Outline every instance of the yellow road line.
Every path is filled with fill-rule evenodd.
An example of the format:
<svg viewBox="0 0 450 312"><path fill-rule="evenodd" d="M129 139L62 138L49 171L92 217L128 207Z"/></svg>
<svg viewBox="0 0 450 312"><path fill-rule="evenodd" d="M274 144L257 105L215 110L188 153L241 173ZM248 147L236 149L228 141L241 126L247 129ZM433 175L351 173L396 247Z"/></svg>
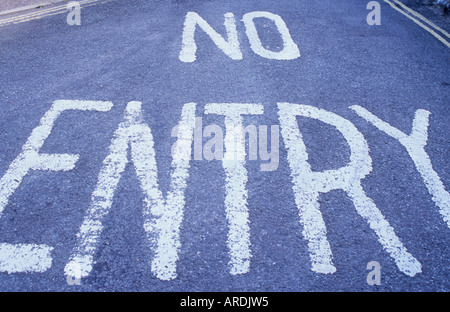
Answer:
<svg viewBox="0 0 450 312"><path fill-rule="evenodd" d="M11 22L15 21L19 19L26 18L32 16L34 16L44 14L48 12L50 12L61 9L61 6L60 6L52 8L41 10L38 11L20 15L21 16L16 16L5 19L3 19L0 21L1 23L6 22Z"/></svg>
<svg viewBox="0 0 450 312"><path fill-rule="evenodd" d="M12 23L15 24L20 23L28 21L35 20L50 16L57 15L62 13L66 13L66 10L63 11L51 12L47 14L40 16L32 17L27 19L14 22ZM84 5L85 8L91 6L98 4L96 3L91 3ZM98 1L96 0L93 2Z"/></svg>
<svg viewBox="0 0 450 312"><path fill-rule="evenodd" d="M407 6L401 2L397 0L393 0L394 2L410 13L416 17L420 19L436 30L440 32L446 36L448 38L450 38L450 34L443 29L439 27L427 19L422 15L415 11L411 9Z"/></svg>
<svg viewBox="0 0 450 312"><path fill-rule="evenodd" d="M67 3L60 5L51 8L40 10L36 12L28 13L2 20L0 20L0 26L8 24L15 24L50 16L67 12ZM82 0L77 2L79 2L81 6L85 7L97 4L98 0ZM106 2L111 0L105 1L100 1L101 3Z"/></svg>
<svg viewBox="0 0 450 312"><path fill-rule="evenodd" d="M388 0L383 0L387 3L393 8L413 21L431 34L449 48L450 48L450 44L447 40L430 28L418 20L407 13L396 6L391 2ZM431 23L426 18L422 16L424 20L428 21L427 22L427 23Z"/></svg>
<svg viewBox="0 0 450 312"><path fill-rule="evenodd" d="M18 21L14 21L7 23L10 24L16 24L28 21L40 19L49 16L51 16L63 13L61 12L58 11L58 12L49 13L45 15L38 16L27 18L29 19L25 19ZM0 26L3 26L1 23Z"/></svg>
<svg viewBox="0 0 450 312"><path fill-rule="evenodd" d="M64 10L67 8L65 7L63 8L59 6L59 7L48 9L41 11L30 13L14 17L6 19L0 21L1 24L6 23L10 23L18 21L22 19L26 19L30 17L38 16L43 15L44 17L46 13L51 13L55 11Z"/></svg>

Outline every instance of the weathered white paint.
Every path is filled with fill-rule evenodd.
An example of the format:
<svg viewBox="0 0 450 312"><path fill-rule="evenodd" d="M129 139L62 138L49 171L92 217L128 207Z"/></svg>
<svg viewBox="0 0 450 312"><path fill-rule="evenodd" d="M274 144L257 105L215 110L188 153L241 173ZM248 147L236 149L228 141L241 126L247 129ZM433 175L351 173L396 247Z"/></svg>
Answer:
<svg viewBox="0 0 450 312"><path fill-rule="evenodd" d="M446 190L439 176L434 170L430 159L425 150L428 138L428 129L430 112L422 109L417 110L414 118L410 135L406 134L382 120L361 106L355 105L350 107L355 112L361 117L372 124L381 131L392 137L401 143L406 149L414 163L416 168L421 175L428 190L431 195L433 200L439 208L439 211L448 227L450 227L450 195Z"/></svg>
<svg viewBox="0 0 450 312"><path fill-rule="evenodd" d="M53 103L51 107L40 120L40 125L34 128L26 143L23 145L21 153L15 158L0 181L0 217L10 197L19 186L26 174L31 170L67 171L73 169L80 155L68 154L43 154L39 152L45 141L52 131L55 122L62 112L69 110L98 111L103 112L109 111L113 105L111 102L95 101L58 100Z"/></svg>
<svg viewBox="0 0 450 312"><path fill-rule="evenodd" d="M0 243L0 272L14 273L27 272L44 272L52 266L52 258L50 254L53 248L43 244L18 244Z"/></svg>
<svg viewBox="0 0 450 312"><path fill-rule="evenodd" d="M239 43L235 20L233 13L224 13L224 23L227 33L228 41L226 40L218 33L199 15L195 12L188 12L185 19L182 37L182 47L179 56L180 61L185 62L194 62L196 58L197 45L194 36L197 25L208 35L221 51L223 51L226 55L235 60L241 60L243 57L239 45Z"/></svg>
<svg viewBox="0 0 450 312"><path fill-rule="evenodd" d="M299 210L300 222L303 227L303 234L308 243L313 271L326 274L335 272L335 268L332 262L332 252L326 236L326 227L320 209L320 205L318 201L319 193L325 193L337 189L342 189L350 196L358 213L365 219L376 234L380 243L393 259L400 270L407 275L413 276L421 271L421 265L406 249L396 235L393 229L378 209L373 201L365 193L361 185L361 181L372 169L367 142L362 135L351 122L331 112L311 106L286 103L278 103L281 131L288 154L288 161L290 166L296 205ZM321 172L313 172L308 162L308 154L295 117L300 116L316 119L333 126L342 134L349 146L351 151L350 162L345 166L336 170L328 170Z"/></svg>
<svg viewBox="0 0 450 312"><path fill-rule="evenodd" d="M67 171L73 169L80 155L66 154L52 154L38 153L53 129L54 123L61 113L67 110L97 111L104 112L109 111L113 105L111 102L95 101L58 100L53 103L51 107L40 120L40 125L33 129L31 134L22 148L21 152L13 161L0 181L0 216L8 203L10 196L14 193L30 170ZM11 273L26 272L43 272L50 268L52 263L52 258L50 254L53 248L43 244L16 244L0 243L0 271Z"/></svg>
<svg viewBox="0 0 450 312"><path fill-rule="evenodd" d="M110 153L105 159L99 175L97 185L92 195L91 204L82 224L78 236L78 243L65 269L65 274L73 277L76 273L82 277L87 277L92 269L94 255L100 234L103 228L102 222L104 217L109 213L118 183L128 161L127 150L131 148L131 160L133 164L145 197L143 213L144 217L144 228L150 240L154 253L151 269L158 278L164 280L169 280L176 277L176 263L180 246L179 233L185 205L184 192L189 174L189 166L195 117L195 103L185 104L182 109L181 119L178 128L178 137L177 146L172 149L173 155L170 189L165 200L159 188L153 138L149 127L143 121L140 102L130 102L127 106L124 120L115 132L109 149ZM71 272L75 266L80 272Z"/></svg>
<svg viewBox="0 0 450 312"><path fill-rule="evenodd" d="M246 13L243 17L242 21L244 22L246 29L246 33L249 40L250 46L254 53L265 58L279 60L292 60L300 57L300 52L296 43L294 42L286 25L282 18L278 15L269 12L259 11L253 11L255 12ZM283 49L280 51L273 51L265 49L263 46L254 23L254 18L265 18L274 22L281 36L283 43Z"/></svg>
<svg viewBox="0 0 450 312"><path fill-rule="evenodd" d="M225 116L225 137L224 141L225 149L225 154L222 163L226 175L225 196L225 203L226 215L229 227L227 244L229 249L230 256L230 260L229 264L231 267L230 273L234 275L248 273L250 266L251 250L249 219L247 203L248 192L246 188L247 178L247 171L245 167L245 141L242 115L257 115L263 113L263 106L259 104L219 103L212 103L205 106L205 114L216 114Z"/></svg>

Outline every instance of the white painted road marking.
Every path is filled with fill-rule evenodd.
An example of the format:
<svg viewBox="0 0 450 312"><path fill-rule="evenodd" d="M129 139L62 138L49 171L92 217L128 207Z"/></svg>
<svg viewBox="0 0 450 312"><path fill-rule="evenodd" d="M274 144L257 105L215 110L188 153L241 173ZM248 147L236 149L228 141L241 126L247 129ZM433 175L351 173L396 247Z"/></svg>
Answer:
<svg viewBox="0 0 450 312"><path fill-rule="evenodd" d="M412 277L421 271L421 265L406 249L395 234L393 229L378 209L373 201L367 196L362 188L360 181L371 172L372 168L368 145L363 136L351 122L331 112L311 106L286 103L278 103L281 131L288 153L288 161L290 166L296 205L299 210L300 221L303 227L303 234L308 243L313 271L326 274L335 272L335 268L332 262L332 253L326 235L326 228L320 210L320 205L318 201L319 193L326 193L335 189L342 189L350 196L358 213L368 222L370 227L374 230L381 244L394 260L400 271ZM329 170L321 172L313 172L308 162L308 155L297 123L296 116L302 116L319 120L333 126L343 135L351 150L350 164L337 170Z"/></svg>
<svg viewBox="0 0 450 312"><path fill-rule="evenodd" d="M331 249L326 236L326 227L321 214L318 200L319 194L338 189L344 190L352 200L357 211L375 232L381 244L394 260L400 271L412 277L421 271L421 265L405 248L388 222L362 188L360 181L372 171L368 145L363 136L351 122L334 113L306 105L278 103L281 132L287 151L296 205L298 209L304 237L308 242L313 271L326 274L335 272ZM171 133L178 138L172 148L172 168L170 190L165 199L158 187L157 170L153 138L150 129L143 119L140 102L129 102L125 111L124 121L120 123L111 141L110 152L103 162L89 208L78 233L78 242L65 268L66 276L87 277L91 271L98 240L102 230L102 220L109 213L117 185L128 161L128 149L131 149L131 159L145 197L144 214L144 229L148 236L154 253L151 269L160 280L170 280L176 278L176 265L180 243L179 235L185 204L184 192L188 178L194 133L196 125L195 103L188 103L183 106L179 124ZM225 116L225 153L222 163L226 176L225 209L229 227L227 244L230 255L231 275L249 273L251 253L250 234L246 184L247 180L245 140L243 122L243 115L262 115L264 107L260 104L213 103L205 105L205 114L215 114ZM17 157L11 164L0 181L0 194L1 212L8 203L10 197L30 170L68 171L73 168L79 156L70 154L42 154L40 150L61 113L67 110L85 110L107 112L112 108L112 102L57 100L41 119L39 126L34 129ZM354 105L351 109L382 131L399 141L407 150L448 226L449 223L449 197L425 150L428 134L429 111L421 109L416 111L410 136L391 126L360 106ZM295 116L312 118L333 126L343 135L351 151L349 164L336 170L313 172L308 162L308 155ZM52 259L50 254L53 248L45 245L0 243L0 271L13 273L18 272L43 272L51 266Z"/></svg>
<svg viewBox="0 0 450 312"><path fill-rule="evenodd" d="M224 24L226 28L228 40L227 41L219 34L200 16L195 12L188 12L185 19L182 37L182 48L180 52L179 59L183 62L194 62L196 59L197 46L194 37L196 26L197 25L203 30L224 53L234 60L240 60L243 59L239 44L235 21L233 13L225 13L224 16L225 20Z"/></svg>
<svg viewBox="0 0 450 312"><path fill-rule="evenodd" d="M225 116L225 154L222 162L226 177L226 184L225 188L226 192L225 203L226 215L229 225L228 238L227 242L231 259L229 263L231 267L230 273L234 275L247 273L249 271L251 254L250 245L251 245L250 238L249 217L247 203L248 192L246 188L247 178L247 171L245 167L245 141L242 115L256 115L263 114L263 108L262 104L214 103L212 104L207 104L205 108L205 114L216 114Z"/></svg>
<svg viewBox="0 0 450 312"><path fill-rule="evenodd" d="M246 32L251 48L255 54L268 59L281 60L292 60L300 57L300 52L298 46L293 40L285 23L280 16L269 12L259 11L254 11L244 15L242 20L245 24ZM179 57L180 61L190 63L196 60L197 45L194 36L197 25L210 37L217 47L233 60L242 60L243 56L240 47L234 14L230 12L224 14L224 23L227 33L228 42L209 25L200 15L195 12L188 12L185 19L182 37L182 45ZM262 44L254 22L254 18L264 18L274 22L283 42L283 47L281 51L272 51L264 48Z"/></svg>
<svg viewBox="0 0 450 312"><path fill-rule="evenodd" d="M0 272L14 273L27 272L43 272L50 268L52 264L52 258L50 254L53 248L43 244L35 245L37 244L16 244L0 243Z"/></svg>
<svg viewBox="0 0 450 312"><path fill-rule="evenodd" d="M278 15L268 12L256 11L245 14L242 19L246 28L246 33L250 43L251 48L254 53L268 59L283 60L292 60L300 57L300 52L296 43L294 42L286 25L282 18ZM274 22L281 36L283 43L283 49L280 51L271 51L264 48L262 44L255 26L254 21L255 18L265 18Z"/></svg>
<svg viewBox="0 0 450 312"><path fill-rule="evenodd" d="M22 151L11 164L6 172L0 181L0 217L10 197L20 184L25 175L31 170L67 171L73 169L80 155L64 154L40 154L39 151L52 130L54 123L61 113L67 110L89 110L105 112L110 110L112 106L112 102L88 101L77 101L57 100L41 119L40 125L33 130L29 138L22 148Z"/></svg>
<svg viewBox="0 0 450 312"><path fill-rule="evenodd" d="M45 141L52 131L55 122L62 112L69 110L96 111L105 112L110 110L112 106L112 102L92 101L79 101L57 100L41 119L39 127L34 128L26 143L22 146L22 151L11 164L6 172L0 181L0 217L10 197L19 186L25 176L32 170L65 171L73 169L80 155L60 154L43 154L39 152ZM44 271L50 267L52 260L50 255L51 247L44 245L22 244L10 244L2 243L0 246L0 271L14 272L30 272L28 271L40 272Z"/></svg>
<svg viewBox="0 0 450 312"><path fill-rule="evenodd" d="M170 280L176 277L176 263L180 246L179 234L185 202L184 197L184 192L189 174L189 164L195 120L195 103L184 104L178 131L178 145L177 152L173 155L170 191L165 200L159 189L153 137L150 129L143 120L140 102L129 102L125 112L125 119L115 132L110 147L110 152L103 162L103 166L100 172L96 188L92 195L91 204L82 224L78 236L78 243L65 269L66 275L73 276L77 273L83 277L88 276L92 269L97 243L103 228L102 222L104 217L109 213L118 183L128 161L127 152L130 145L131 153L131 159L145 197L145 205L143 210L144 220L144 228L154 249L154 256L151 269L157 277L163 280ZM79 268L81 272L73 272L74 267Z"/></svg>
<svg viewBox="0 0 450 312"><path fill-rule="evenodd" d="M367 110L360 106L356 105L349 107L353 110L361 117L372 124L381 131L387 134L397 140L405 147L414 163L416 168L421 175L428 190L431 195L433 200L439 208L439 211L447 225L450 229L450 194L446 191L444 186L438 175L433 169L431 161L425 150L428 138L428 128L430 112L420 109L416 111L410 135L407 135L401 131L378 118Z"/></svg>

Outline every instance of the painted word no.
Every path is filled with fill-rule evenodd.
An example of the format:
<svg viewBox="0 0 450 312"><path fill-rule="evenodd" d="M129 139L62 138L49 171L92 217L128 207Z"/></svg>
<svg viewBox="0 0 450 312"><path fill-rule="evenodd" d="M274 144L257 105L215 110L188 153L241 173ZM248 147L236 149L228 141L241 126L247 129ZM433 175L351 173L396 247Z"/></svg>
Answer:
<svg viewBox="0 0 450 312"><path fill-rule="evenodd" d="M267 59L284 60L292 60L300 57L300 52L298 46L293 40L285 23L280 16L269 12L259 11L256 11L244 14L242 20L245 26L246 32L252 51L256 54ZM203 30L212 40L218 48L230 58L234 60L242 60L243 56L239 42L235 18L233 13L224 13L224 25L226 29L227 39L226 39L214 30L200 15L195 12L188 12L185 19L182 37L182 45L179 57L180 61L188 63L196 61L197 44L194 37L197 26ZM283 48L279 51L271 51L264 47L258 34L254 21L255 18L264 18L270 20L275 24L283 43Z"/></svg>

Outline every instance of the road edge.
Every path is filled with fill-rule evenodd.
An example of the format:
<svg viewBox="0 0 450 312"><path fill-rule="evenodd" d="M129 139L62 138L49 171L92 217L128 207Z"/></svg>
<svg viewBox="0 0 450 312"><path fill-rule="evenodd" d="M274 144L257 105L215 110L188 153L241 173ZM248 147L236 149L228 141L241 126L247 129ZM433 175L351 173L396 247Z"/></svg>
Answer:
<svg viewBox="0 0 450 312"><path fill-rule="evenodd" d="M69 0L50 0L52 1L47 1L40 3L39 3L32 5L23 6L16 8L8 10L2 11L0 11L0 17L10 14L18 13L29 10L38 8L42 8L42 7L56 4L68 1Z"/></svg>

